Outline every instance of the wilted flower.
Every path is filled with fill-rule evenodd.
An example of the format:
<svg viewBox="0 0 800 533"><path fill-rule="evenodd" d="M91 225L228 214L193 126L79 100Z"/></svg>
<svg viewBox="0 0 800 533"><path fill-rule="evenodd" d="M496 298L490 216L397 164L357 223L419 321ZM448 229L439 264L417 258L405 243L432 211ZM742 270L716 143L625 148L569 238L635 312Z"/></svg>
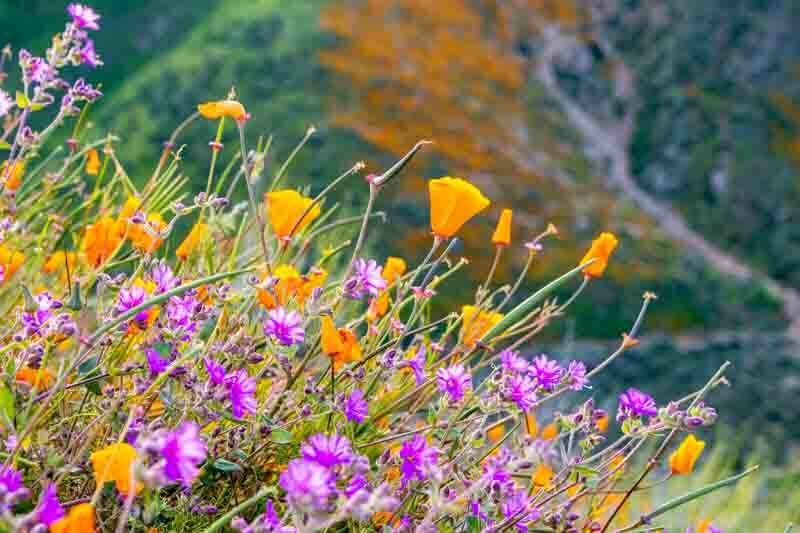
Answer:
<svg viewBox="0 0 800 533"><path fill-rule="evenodd" d="M449 238L455 235L467 221L489 206L490 202L476 186L460 178L444 177L429 181L431 227L434 234L441 238Z"/></svg>

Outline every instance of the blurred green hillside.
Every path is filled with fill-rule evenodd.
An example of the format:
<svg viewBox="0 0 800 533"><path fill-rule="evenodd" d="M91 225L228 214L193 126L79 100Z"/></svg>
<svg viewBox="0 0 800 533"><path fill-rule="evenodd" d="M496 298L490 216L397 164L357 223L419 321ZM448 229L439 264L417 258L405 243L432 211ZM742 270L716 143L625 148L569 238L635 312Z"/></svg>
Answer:
<svg viewBox="0 0 800 533"><path fill-rule="evenodd" d="M493 252L484 246L500 207L513 205L520 221L515 238L520 244L553 219L563 231L563 240L548 243L530 278L533 285L574 264L597 231L608 228L620 234L622 244L607 277L589 288L590 297L576 304L581 337L617 337L634 318L643 290L652 290L661 296L647 320L648 329L676 334L723 330L782 330L786 322L782 302L758 280L732 277L674 239L624 194L602 184L606 173L539 79L523 75L515 88L519 106L497 105L496 114L524 109L531 123L530 152L556 143L560 155L542 168L577 185L563 190L515 167L489 149L485 168L471 168L465 143L463 161L448 151L449 134L460 143L464 137L450 110L425 107L424 89L406 117L420 126L400 128L391 105L371 97L373 88L401 86L390 65L352 43L379 43L378 34L392 37L395 48L381 52L398 57L418 81L425 73L420 57L436 62L436 53L421 53L413 39L403 39L404 26L415 24L435 32L463 32L464 17L446 15L470 9L489 25L499 11L494 2L444 1L437 13L415 7L420 2L344 2L277 0L93 1L104 18L96 44L107 65L85 75L102 83L106 95L91 114L97 138L110 131L123 136L119 156L135 180L151 173L162 143L198 101L223 97L233 86L254 117L248 125L250 133L273 137L268 173L276 169L312 124L319 128L288 173L318 188L358 160L366 160L373 171L393 161L412 138L430 137L438 144L420 156L379 208L389 210L392 222L412 237L381 245L380 252L414 257L424 253L427 218L423 176L460 172L485 184L496 205L467 230L461 251L472 260L479 279ZM800 133L800 85L796 59L800 41L790 30L799 13L792 1L693 2L670 0L662 13L646 11L641 2L620 3L619 12L603 19L607 33L640 78L630 153L633 174L642 190L673 207L699 235L785 287L800 286L800 187L794 143ZM64 21L64 4L52 1L0 0L0 40L40 50ZM599 44L588 42L556 69L576 101L595 101L604 114L626 96L619 93L607 104L610 64ZM182 136L184 171L201 189L213 127L198 121ZM515 64L533 62L544 47L532 37L484 51L488 58ZM512 281L525 256L518 245L512 263L500 265L500 282ZM344 210L365 200L365 191L351 185L341 196ZM352 35L321 22L321 15L351 23ZM369 117L363 126L341 119L344 112ZM235 139L226 137L225 159L238 151ZM668 31L646 18L666 17L673 23ZM382 142L368 132L379 130L398 142ZM546 0L524 2L526 9L547 8ZM335 68L336 53L356 68ZM457 116L471 113L469 104L453 109ZM551 338L560 338L567 332L553 329Z"/></svg>

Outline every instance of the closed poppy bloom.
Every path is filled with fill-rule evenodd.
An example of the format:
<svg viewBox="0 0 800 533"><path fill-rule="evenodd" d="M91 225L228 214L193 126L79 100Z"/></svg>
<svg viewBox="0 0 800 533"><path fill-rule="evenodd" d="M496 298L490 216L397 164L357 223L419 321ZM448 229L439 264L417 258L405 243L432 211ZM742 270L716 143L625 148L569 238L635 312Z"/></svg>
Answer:
<svg viewBox="0 0 800 533"><path fill-rule="evenodd" d="M204 223L197 223L192 228L190 232L184 240L180 244L176 251L176 256L182 260L186 260L194 251L204 239L208 232L208 225Z"/></svg>
<svg viewBox="0 0 800 533"><path fill-rule="evenodd" d="M685 475L691 473L697 460L701 454L705 446L705 441L700 441L690 434L684 440L675 452L670 456L669 463L673 474L680 475Z"/></svg>
<svg viewBox="0 0 800 533"><path fill-rule="evenodd" d="M199 114L207 119L214 120L226 117L239 121L247 119L247 113L244 106L239 102L235 100L222 100L220 101L213 101L200 104L197 107Z"/></svg>
<svg viewBox="0 0 800 533"><path fill-rule="evenodd" d="M102 217L93 224L87 225L82 244L82 248L85 254L87 262L94 267L98 267L106 261L122 243L126 232L126 223L114 219L110 217Z"/></svg>
<svg viewBox="0 0 800 533"><path fill-rule="evenodd" d="M535 415L531 414L526 414L526 428L527 432L531 437L535 438L538 433L538 423Z"/></svg>
<svg viewBox="0 0 800 533"><path fill-rule="evenodd" d="M553 477L554 473L551 467L543 463L540 463L535 472L532 479L534 485L538 487L545 487L549 485Z"/></svg>
<svg viewBox="0 0 800 533"><path fill-rule="evenodd" d="M2 275L0 278L0 284L11 278L16 271L22 266L26 258L24 254L8 247L4 244L0 244L0 267Z"/></svg>
<svg viewBox="0 0 800 533"><path fill-rule="evenodd" d="M511 242L511 233L512 213L512 209L503 209L494 233L492 237L492 241L495 245L502 246L508 246Z"/></svg>
<svg viewBox="0 0 800 533"><path fill-rule="evenodd" d="M151 213L147 218L147 222L140 224L136 224L130 223L128 231L128 235L134 248L144 253L151 254L159 248L163 241L159 235L167 225L159 213Z"/></svg>
<svg viewBox="0 0 800 533"><path fill-rule="evenodd" d="M609 422L609 417L610 416L606 415L598 419L595 424L597 429L601 432L605 432L608 430Z"/></svg>
<svg viewBox="0 0 800 533"><path fill-rule="evenodd" d="M89 503L82 503L71 508L66 516L62 518L50 525L50 533L91 533L95 531L95 511L93 505Z"/></svg>
<svg viewBox="0 0 800 533"><path fill-rule="evenodd" d="M24 173L25 167L24 161L16 161L13 167L8 172L8 162L6 160L0 167L0 177L6 177L5 186L8 190L15 191L22 185L22 177ZM7 170L9 175L6 175Z"/></svg>
<svg viewBox="0 0 800 533"><path fill-rule="evenodd" d="M54 380L54 376L52 372L45 368L36 369L28 367L24 367L17 372L15 377L16 381L25 383L38 390L42 391L50 388Z"/></svg>
<svg viewBox="0 0 800 533"><path fill-rule="evenodd" d="M297 224L296 232L300 231L318 217L321 213L320 205L315 205L303 216L306 211L313 202L312 198L306 197L294 190L284 190L267 193L264 198L269 208L269 221L274 233L281 239L291 238L290 234Z"/></svg>
<svg viewBox="0 0 800 533"><path fill-rule="evenodd" d="M609 258L619 243L617 239L612 233L602 232L599 237L594 240L589 250L580 262L582 264L594 259L595 261L582 270L586 276L595 277L601 277L607 266Z"/></svg>
<svg viewBox="0 0 800 533"><path fill-rule="evenodd" d="M489 206L490 202L476 186L460 178L444 177L429 181L430 208L431 214L431 225L433 233L442 238L449 238L456 234L467 221Z"/></svg>
<svg viewBox="0 0 800 533"><path fill-rule="evenodd" d="M463 341L466 346L474 346L481 337L502 320L505 315L501 313L479 310L478 306L466 305L462 307L463 325Z"/></svg>
<svg viewBox="0 0 800 533"><path fill-rule="evenodd" d="M87 155L85 166L85 170L87 174L93 176L97 176L99 173L101 165L101 161L97 149L90 149Z"/></svg>
<svg viewBox="0 0 800 533"><path fill-rule="evenodd" d="M108 482L114 482L117 489L122 495L127 495L132 488L133 482L131 475L131 465L137 458L137 452L132 446L126 443L115 443L95 452L89 455L97 485L102 485ZM135 490L138 495L144 486L140 483L136 483Z"/></svg>

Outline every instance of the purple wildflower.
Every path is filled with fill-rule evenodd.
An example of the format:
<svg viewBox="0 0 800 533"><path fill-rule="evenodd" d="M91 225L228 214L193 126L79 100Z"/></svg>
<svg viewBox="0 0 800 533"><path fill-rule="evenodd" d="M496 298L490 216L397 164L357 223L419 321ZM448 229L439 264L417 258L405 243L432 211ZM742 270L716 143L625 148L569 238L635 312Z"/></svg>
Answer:
<svg viewBox="0 0 800 533"><path fill-rule="evenodd" d="M180 481L185 487L189 487L199 474L198 465L205 460L207 452L206 445L199 435L199 426L193 422L184 422L179 428L168 434L160 451L165 461L164 472L167 478L173 481Z"/></svg>
<svg viewBox="0 0 800 533"><path fill-rule="evenodd" d="M81 62L86 65L92 68L96 68L102 64L102 63L99 57L96 53L93 40L87 39L85 44L82 49L80 53Z"/></svg>
<svg viewBox="0 0 800 533"><path fill-rule="evenodd" d="M295 311L291 311L287 312L282 306L269 311L268 318L263 327L264 334L275 337L280 344L287 346L304 343L305 335L304 329L301 326L302 320L301 316Z"/></svg>
<svg viewBox="0 0 800 533"><path fill-rule="evenodd" d="M411 369L414 374L417 386L421 385L426 379L425 373L426 353L425 345L421 343L414 356L403 361L400 365L402 367L407 367Z"/></svg>
<svg viewBox="0 0 800 533"><path fill-rule="evenodd" d="M517 530L521 532L529 532L531 524L539 519L541 513L536 509L531 507L531 501L524 489L513 492L513 493L505 499L501 506L501 511L505 519L513 517L515 521L521 517L523 518L516 523Z"/></svg>
<svg viewBox="0 0 800 533"><path fill-rule="evenodd" d="M403 488L410 481L417 480L422 481L426 479L428 471L433 467L435 467L438 455L438 450L433 447L429 447L425 438L421 435L417 434L410 440L403 442L399 451L399 457L403 460L400 467L402 479L401 481Z"/></svg>
<svg viewBox="0 0 800 533"><path fill-rule="evenodd" d="M504 349L500 355L502 368L507 371L513 373L523 373L527 371L529 367L529 365L527 361L519 356L519 352L513 351L509 349Z"/></svg>
<svg viewBox="0 0 800 533"><path fill-rule="evenodd" d="M195 315L197 311L202 309L202 304L195 298L193 294L185 294L181 296L174 296L169 299L166 306L166 312L169 330L175 335L184 341L190 340L192 335L197 331L198 325Z"/></svg>
<svg viewBox="0 0 800 533"><path fill-rule="evenodd" d="M223 366L212 359L208 358L204 358L204 364L207 371L209 375L209 379L213 385L220 385L224 382L226 374L225 370Z"/></svg>
<svg viewBox="0 0 800 533"><path fill-rule="evenodd" d="M13 106L14 102L6 92L0 89L0 119L7 114Z"/></svg>
<svg viewBox="0 0 800 533"><path fill-rule="evenodd" d="M373 296L377 296L381 290L385 289L387 284L386 280L382 277L382 268L373 260L357 259L355 263L355 272L353 276L345 282L345 292L349 298L356 299L360 299L365 292Z"/></svg>
<svg viewBox="0 0 800 533"><path fill-rule="evenodd" d="M645 416L652 417L657 415L657 407L654 399L650 396L634 388L628 388L619 398L619 406L617 416L617 421L621 422L629 418Z"/></svg>
<svg viewBox="0 0 800 533"><path fill-rule="evenodd" d="M180 279L173 272L170 266L165 261L160 261L152 270L150 274L152 281L156 283L157 287L155 293L161 293L170 290L176 287L180 284Z"/></svg>
<svg viewBox="0 0 800 533"><path fill-rule="evenodd" d="M332 472L315 462L302 459L294 459L288 463L286 470L281 474L279 482L281 487L286 491L288 500L291 504L301 508L310 507L319 509L325 506L329 498L335 490L335 482Z"/></svg>
<svg viewBox="0 0 800 533"><path fill-rule="evenodd" d="M91 8L81 4L69 4L67 8L68 13L72 18L75 25L80 29L100 30L98 22L101 17Z"/></svg>
<svg viewBox="0 0 800 533"><path fill-rule="evenodd" d="M232 406L232 413L235 418L239 419L246 414L254 414L257 409L257 402L254 396L256 389L256 380L250 377L245 370L240 369L229 374L225 377L224 382L227 386L229 390L229 396Z"/></svg>
<svg viewBox="0 0 800 533"><path fill-rule="evenodd" d="M301 446L301 452L305 460L312 461L326 468L330 468L340 465L349 464L353 459L353 455L350 443L347 438L336 434L330 436L320 433L309 438L307 442Z"/></svg>
<svg viewBox="0 0 800 533"><path fill-rule="evenodd" d="M537 387L535 382L529 376L521 375L514 375L509 378L506 384L506 394L507 398L516 404L522 411L527 413L536 403L537 398L536 391Z"/></svg>
<svg viewBox="0 0 800 533"><path fill-rule="evenodd" d="M580 361L571 361L568 366L565 377L571 390L581 390L588 387L589 382L586 376L587 370L585 364Z"/></svg>
<svg viewBox="0 0 800 533"><path fill-rule="evenodd" d="M146 359L152 378L165 371L170 366L170 360L162 357L160 352L158 350L151 348L145 348L145 355Z"/></svg>
<svg viewBox="0 0 800 533"><path fill-rule="evenodd" d="M548 391L552 391L561 380L563 371L556 361L549 359L546 355L542 354L534 359L529 368L529 373L536 378L537 385Z"/></svg>
<svg viewBox="0 0 800 533"><path fill-rule="evenodd" d="M368 415L368 402L364 398L363 392L359 389L354 389L345 401L344 410L345 415L348 420L358 423L362 423Z"/></svg>
<svg viewBox="0 0 800 533"><path fill-rule="evenodd" d="M456 364L446 368L441 368L436 372L437 384L440 391L448 394L452 402L457 402L461 400L467 390L471 389L471 376L461 364Z"/></svg>
<svg viewBox="0 0 800 533"><path fill-rule="evenodd" d="M369 487L367 480L363 475L359 474L352 477L344 491L346 496L350 498L358 492L365 489L368 489Z"/></svg>
<svg viewBox="0 0 800 533"><path fill-rule="evenodd" d="M121 289L118 296L118 301L116 309L118 313L122 314L140 305L145 301L147 294L144 288L138 285L134 285L130 287ZM144 310L136 314L133 319L138 325L147 323L148 317L148 311Z"/></svg>
<svg viewBox="0 0 800 533"><path fill-rule="evenodd" d="M36 511L36 516L39 522L48 526L65 516L65 512L59 501L55 484L49 483L43 493L39 504Z"/></svg>

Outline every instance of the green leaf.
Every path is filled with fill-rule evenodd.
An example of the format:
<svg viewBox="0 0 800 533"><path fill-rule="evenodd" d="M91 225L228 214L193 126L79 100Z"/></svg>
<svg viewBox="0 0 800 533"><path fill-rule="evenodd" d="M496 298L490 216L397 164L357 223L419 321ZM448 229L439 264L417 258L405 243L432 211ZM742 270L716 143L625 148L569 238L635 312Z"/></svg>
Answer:
<svg viewBox="0 0 800 533"><path fill-rule="evenodd" d="M12 145L5 141L0 141L0 150L10 150Z"/></svg>
<svg viewBox="0 0 800 533"><path fill-rule="evenodd" d="M78 368L78 373L85 379L90 378L99 373L99 369L97 367L98 359L96 356L88 359L81 364ZM86 389L96 395L100 395L102 391L100 385L102 380L96 380L98 381L93 381L85 385Z"/></svg>
<svg viewBox="0 0 800 533"><path fill-rule="evenodd" d="M240 465L225 459L220 458L215 460L212 466L217 470L228 473L235 472L240 472L244 470Z"/></svg>
<svg viewBox="0 0 800 533"><path fill-rule="evenodd" d="M284 429L280 428L274 428L270 435L270 441L279 444L289 444L294 442L293 435L288 431Z"/></svg>
<svg viewBox="0 0 800 533"><path fill-rule="evenodd" d="M3 420L13 424L15 413L15 400L13 392L4 384L0 386L0 414L3 418Z"/></svg>
<svg viewBox="0 0 800 533"><path fill-rule="evenodd" d="M513 309L508 314L486 333L483 336L480 341L484 343L488 343L496 336L510 328L525 317L541 301L552 292L584 269L591 262L587 261L571 270L544 286Z"/></svg>
<svg viewBox="0 0 800 533"><path fill-rule="evenodd" d="M482 531L481 524L481 520L473 516L469 516L466 521L467 529L470 533L479 533Z"/></svg>

